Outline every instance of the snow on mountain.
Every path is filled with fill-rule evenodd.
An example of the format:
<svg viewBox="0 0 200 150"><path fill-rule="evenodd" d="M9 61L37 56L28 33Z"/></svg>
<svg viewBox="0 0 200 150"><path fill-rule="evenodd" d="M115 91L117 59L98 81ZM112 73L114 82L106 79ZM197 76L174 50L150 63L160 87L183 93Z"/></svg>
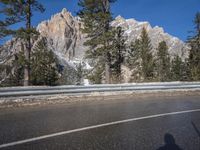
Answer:
<svg viewBox="0 0 200 150"><path fill-rule="evenodd" d="M48 42L48 46L52 49L62 65L67 66L75 67L77 63L81 63L85 61L86 70L87 69L91 68L87 62L84 58L84 54L87 49L83 44L86 40L86 35L81 32L81 28L83 27L83 23L81 22L79 17L75 17L68 11L64 8L61 12L54 15L49 20L41 22L37 27L37 29L41 34L41 36L46 37ZM158 43L165 39L169 48L169 52L171 57L178 55L183 59L188 56L188 46L182 41L175 37L174 37L167 33L165 33L163 28L158 26L152 27L148 22L144 21L145 22L140 22L134 19L125 19L119 15L111 24L111 25L116 27L121 26L125 31L124 35L127 36L127 43L129 44L140 36L143 27L145 27L148 33L152 43L154 49L154 53L158 45ZM15 54L21 50L24 46L24 42L21 40L11 39L13 40L8 41L4 46L0 47L0 64L11 64L11 60L13 59Z"/></svg>
<svg viewBox="0 0 200 150"><path fill-rule="evenodd" d="M173 56L178 55L183 59L186 58L188 55L188 46L182 41L176 37L174 37L167 33L165 33L163 28L158 26L153 27L147 22L141 22L137 21L134 19L124 19L123 17L119 16L117 16L113 22L112 21L111 25L116 27L120 26L124 29L125 33L123 34L127 37L128 41L126 42L130 44L133 41L139 38L142 30L144 28L146 29L148 33L151 40L152 45L154 49L154 53L159 43L160 42L164 40L167 44L169 48L169 53L171 57L175 57Z"/></svg>

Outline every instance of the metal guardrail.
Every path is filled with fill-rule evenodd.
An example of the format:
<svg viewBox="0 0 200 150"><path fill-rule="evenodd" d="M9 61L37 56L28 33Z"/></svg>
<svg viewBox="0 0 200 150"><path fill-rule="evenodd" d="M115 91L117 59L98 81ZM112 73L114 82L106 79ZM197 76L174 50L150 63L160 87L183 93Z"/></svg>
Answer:
<svg viewBox="0 0 200 150"><path fill-rule="evenodd" d="M123 84L108 84L96 85L82 86L78 86L72 85L74 86L65 86L45 87L16 87L4 88L0 88L0 97L11 97L24 96L43 95L63 94L76 94L98 92L108 92L127 91L141 91L146 90L150 91L155 90L162 90L189 89L200 89L200 82L164 82L162 83L143 83Z"/></svg>

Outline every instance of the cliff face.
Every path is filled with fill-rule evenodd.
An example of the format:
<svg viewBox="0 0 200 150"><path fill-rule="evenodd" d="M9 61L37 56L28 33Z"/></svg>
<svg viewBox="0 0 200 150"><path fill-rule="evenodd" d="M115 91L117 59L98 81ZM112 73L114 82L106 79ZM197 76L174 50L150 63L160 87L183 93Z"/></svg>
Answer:
<svg viewBox="0 0 200 150"><path fill-rule="evenodd" d="M86 41L85 35L81 33L81 29L83 25L78 17L73 17L70 12L69 12L64 8L61 12L52 16L50 20L44 21L37 26L37 30L41 33L41 36L47 37L49 47L53 50L58 57L59 58L67 62L71 60L78 59L82 59L87 48L82 44ZM177 38L170 35L164 32L163 28L157 26L153 27L147 22L139 22L134 19L125 19L119 16L110 24L113 26L121 26L125 31L125 36L127 36L127 42L129 45L131 41L133 41L139 37L143 27L146 28L152 43L154 50L158 45L158 43L165 39L169 48L169 52L171 56L178 55L183 58L187 57L188 53L188 48L186 44ZM0 63L3 63L15 53L20 50L23 42L22 41L13 39L5 44L0 51Z"/></svg>
<svg viewBox="0 0 200 150"><path fill-rule="evenodd" d="M49 45L55 53L56 54L67 61L71 60L74 58L82 58L84 54L84 50L85 48L83 45L85 39L83 34L81 34L81 28L82 24L79 20L78 17L73 17L70 12L69 12L65 9L63 9L62 12L55 15L51 17L51 19L47 21L44 21L38 25L37 29L41 34L43 36L47 38Z"/></svg>
<svg viewBox="0 0 200 150"><path fill-rule="evenodd" d="M41 34L41 36L46 37L48 42L48 46L52 49L55 54L60 61L61 64L65 66L74 68L74 64L78 62L83 61L84 54L87 48L83 44L86 40L86 36L80 32L83 25L78 17L73 17L70 12L69 12L64 8L61 12L56 14L49 20L41 22L37 27L37 29ZM146 28L152 43L154 49L154 53L158 45L158 43L165 39L169 48L169 52L171 57L178 55L183 59L188 56L188 46L183 42L177 38L170 35L164 32L163 28L157 26L153 27L147 22L140 22L133 19L125 19L119 16L110 24L115 27L120 26L125 30L124 35L127 36L127 44L129 44L140 36L143 27ZM11 61L14 57L13 56L24 47L24 43L20 40L13 39L9 41L4 45L0 49L0 64L11 64ZM34 46L34 41L33 44Z"/></svg>

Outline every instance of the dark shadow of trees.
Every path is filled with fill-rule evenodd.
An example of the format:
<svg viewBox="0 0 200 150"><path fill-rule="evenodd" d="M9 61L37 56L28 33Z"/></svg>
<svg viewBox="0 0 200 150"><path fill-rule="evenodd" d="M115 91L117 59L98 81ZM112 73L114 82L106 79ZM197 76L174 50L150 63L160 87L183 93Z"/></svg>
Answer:
<svg viewBox="0 0 200 150"><path fill-rule="evenodd" d="M175 138L173 137L174 136L168 133L167 132L164 136L164 140L165 144L157 149L158 150L184 150L180 148L175 142Z"/></svg>
<svg viewBox="0 0 200 150"><path fill-rule="evenodd" d="M196 126L194 122L191 122L192 125L194 129L199 137L200 139L200 132Z"/></svg>

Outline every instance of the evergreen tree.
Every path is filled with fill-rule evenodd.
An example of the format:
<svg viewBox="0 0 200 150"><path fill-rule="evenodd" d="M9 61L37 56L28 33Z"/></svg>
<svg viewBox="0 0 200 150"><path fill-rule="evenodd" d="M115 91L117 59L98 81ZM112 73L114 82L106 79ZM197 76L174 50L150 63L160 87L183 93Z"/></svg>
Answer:
<svg viewBox="0 0 200 150"><path fill-rule="evenodd" d="M97 84L101 84L103 79L104 68L105 67L99 64L97 64L91 72L90 70L90 74L89 72L87 77L92 83Z"/></svg>
<svg viewBox="0 0 200 150"><path fill-rule="evenodd" d="M182 74L182 75L180 80L183 81L191 81L190 69L189 68L188 61L186 58L183 62L182 60L182 67L181 65L182 71L181 70Z"/></svg>
<svg viewBox="0 0 200 150"><path fill-rule="evenodd" d="M115 80L117 82L121 82L122 80L122 75L121 77L122 71L121 67L124 61L126 51L126 47L125 42L126 40L124 36L124 32L121 27L117 27L115 33L115 37L113 50L111 54L112 56L112 61L111 59L112 65L112 76L113 80Z"/></svg>
<svg viewBox="0 0 200 150"><path fill-rule="evenodd" d="M20 86L24 85L23 84L24 72L24 67L26 63L25 60L24 53L24 49L22 49L19 53L15 54L15 58L12 63L13 69L13 73L11 73L11 85Z"/></svg>
<svg viewBox="0 0 200 150"><path fill-rule="evenodd" d="M111 79L111 54L110 50L112 49L113 45L113 39L114 37L112 29L110 25L110 23L112 20L112 18L110 10L110 3L112 3L116 0L80 0L78 4L81 8L81 9L78 14L82 20L84 24L84 27L82 31L87 34L87 38L89 39L84 44L89 47L88 51L86 53L86 57L90 59L93 59L96 64L104 65L105 78L106 82L106 83L110 83ZM100 76L99 71L96 71L98 77ZM102 68L104 67L99 67Z"/></svg>
<svg viewBox="0 0 200 150"><path fill-rule="evenodd" d="M12 60L11 64L5 65L0 65L0 71L3 75L3 78L0 77L0 82L2 86L22 86L23 84L23 73L25 61L24 56L23 50L18 53L14 55L14 59Z"/></svg>
<svg viewBox="0 0 200 150"><path fill-rule="evenodd" d="M141 39L138 39L134 42L131 43L130 49L128 53L128 58L127 63L129 67L132 71L132 76L131 81L151 81L154 79L155 73L155 61L152 54L152 47L150 39L148 36L148 34L145 28L144 27L141 33L140 38Z"/></svg>
<svg viewBox="0 0 200 150"><path fill-rule="evenodd" d="M69 66L63 66L59 64L57 65L58 67L59 76L58 83L60 85L73 85L77 83L77 69L76 71L73 67Z"/></svg>
<svg viewBox="0 0 200 150"><path fill-rule="evenodd" d="M171 77L173 81L180 81L182 78L183 72L182 74L183 70L183 66L182 68L183 63L180 57L178 55L174 57L172 61L172 67L171 71L172 73L172 77Z"/></svg>
<svg viewBox="0 0 200 150"><path fill-rule="evenodd" d="M145 81L149 81L153 80L154 76L154 70L155 64L152 53L151 50L152 52L152 47L150 39L148 36L148 34L145 28L143 28L140 38L140 52L142 71L142 76L144 80Z"/></svg>
<svg viewBox="0 0 200 150"><path fill-rule="evenodd" d="M185 81L191 81L192 80L191 71L189 60L189 58L186 58L184 62L183 63L183 76L182 80Z"/></svg>
<svg viewBox="0 0 200 150"><path fill-rule="evenodd" d="M31 62L31 81L33 85L56 85L58 79L58 75L57 60L52 50L48 49L47 42L45 38L41 38L38 42L33 49L32 53Z"/></svg>
<svg viewBox="0 0 200 150"><path fill-rule="evenodd" d="M157 60L156 64L158 79L160 81L169 81L170 79L170 59L168 51L168 47L165 41L163 41L159 43L157 50Z"/></svg>
<svg viewBox="0 0 200 150"><path fill-rule="evenodd" d="M140 81L141 79L142 74L141 63L142 59L141 61L140 45L140 41L141 40L137 39L133 42L131 42L130 49L129 47L128 54L126 62L128 66L132 71L132 73L131 77L130 82L135 81Z"/></svg>
<svg viewBox="0 0 200 150"><path fill-rule="evenodd" d="M198 12L195 17L194 24L195 22L195 29L194 36L190 38L189 39L189 43L191 48L189 53L189 57L188 61L190 70L191 79L195 81L200 80L200 12Z"/></svg>
<svg viewBox="0 0 200 150"><path fill-rule="evenodd" d="M4 39L3 38L15 33L15 31L10 28L10 26L19 22L22 20L21 14L20 14L21 12L19 11L20 7L20 2L15 0L0 0L1 8L0 15L1 13L2 17L0 21L0 39Z"/></svg>
<svg viewBox="0 0 200 150"><path fill-rule="evenodd" d="M77 75L76 73L77 79L76 84L82 84L83 80L84 72L82 63L80 63L76 65L76 69Z"/></svg>
<svg viewBox="0 0 200 150"><path fill-rule="evenodd" d="M31 44L31 39L35 34L37 37L38 33L31 25L31 18L33 14L33 11L38 11L43 12L44 10L43 6L36 0L2 0L0 1L1 3L3 8L1 12L5 17L5 20L1 21L0 24L1 28L0 26L1 31L0 32L0 36L1 38L9 35L15 35L15 37L23 39L25 42L26 40L26 49L24 50L24 54L26 62L25 66L24 67L24 84L25 86L29 85L30 71L30 54L32 45ZM16 30L13 30L9 27L12 25L17 23L20 22L25 22L25 28L21 28Z"/></svg>
<svg viewBox="0 0 200 150"><path fill-rule="evenodd" d="M10 82L11 80L11 76L10 71L11 73L12 69L10 65L0 64L0 73L1 71L0 78L0 87L12 86L12 83Z"/></svg>

